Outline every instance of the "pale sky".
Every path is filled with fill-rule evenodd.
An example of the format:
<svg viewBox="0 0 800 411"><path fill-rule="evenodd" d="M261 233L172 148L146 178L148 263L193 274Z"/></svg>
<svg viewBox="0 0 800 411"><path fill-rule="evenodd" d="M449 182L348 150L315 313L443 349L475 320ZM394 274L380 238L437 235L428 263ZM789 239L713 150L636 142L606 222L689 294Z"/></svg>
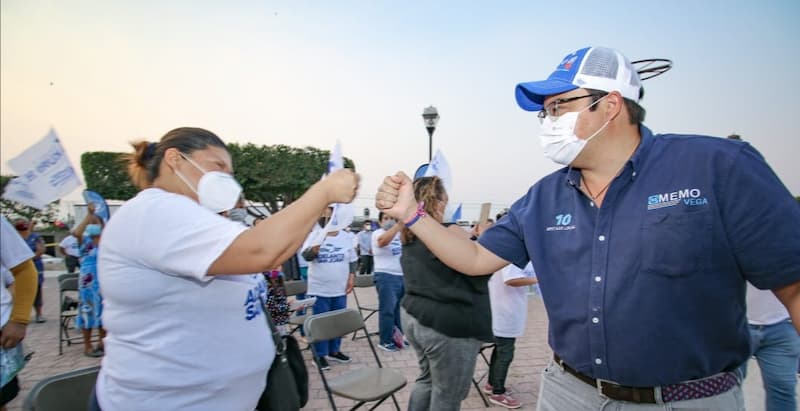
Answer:
<svg viewBox="0 0 800 411"><path fill-rule="evenodd" d="M77 168L83 151L128 151L127 142L142 138L154 141L176 126L195 126L210 129L228 142L314 146L328 150L340 139L344 154L354 160L363 180L357 204L369 205L383 176L402 169L410 174L427 159L428 137L420 117L424 106L435 105L442 116L434 136L434 149L442 149L451 164L455 183L450 202L465 202L464 218L476 218L481 201L507 207L556 166L541 155L536 115L517 108L513 89L518 82L545 79L567 53L592 44L616 48L631 59L668 58L675 62L672 71L645 83L646 125L658 133L687 133L725 136L735 131L756 147L794 195L800 195L800 140L794 120L800 113L795 83L800 65L800 1L574 1L570 2L360 1L61 1L3 0L0 6L0 169L10 175L6 162L55 127ZM79 199L79 189L67 197Z"/></svg>

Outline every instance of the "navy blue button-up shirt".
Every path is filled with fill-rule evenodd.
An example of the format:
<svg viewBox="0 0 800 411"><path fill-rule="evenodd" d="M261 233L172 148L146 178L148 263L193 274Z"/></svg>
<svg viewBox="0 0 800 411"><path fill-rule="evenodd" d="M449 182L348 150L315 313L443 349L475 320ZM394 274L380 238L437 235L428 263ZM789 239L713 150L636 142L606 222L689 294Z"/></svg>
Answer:
<svg viewBox="0 0 800 411"><path fill-rule="evenodd" d="M640 128L642 143L611 184L599 209L580 189L580 170L564 168L542 179L511 207L509 214L481 236L480 243L494 254L522 268L530 259L536 269L549 320L549 344L566 363L586 375L632 386L657 386L704 377L735 368L749 358L749 339L745 308L745 279L761 289L772 289L800 281L800 207L759 153L746 143L712 137L673 135L654 135L645 127Z"/></svg>

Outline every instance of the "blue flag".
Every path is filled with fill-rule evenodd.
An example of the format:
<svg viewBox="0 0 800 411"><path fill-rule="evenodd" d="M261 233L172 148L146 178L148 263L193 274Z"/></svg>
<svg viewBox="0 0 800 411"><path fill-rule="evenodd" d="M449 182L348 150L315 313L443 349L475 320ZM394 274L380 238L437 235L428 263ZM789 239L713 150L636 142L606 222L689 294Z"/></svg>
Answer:
<svg viewBox="0 0 800 411"><path fill-rule="evenodd" d="M98 193L94 191L88 190L84 190L83 193L84 200L88 203L93 203L95 207L95 214L102 219L104 223L107 223L110 217L110 212L107 204L104 198Z"/></svg>
<svg viewBox="0 0 800 411"><path fill-rule="evenodd" d="M451 221L455 223L462 219L462 204L459 204L455 211L454 212L451 218Z"/></svg>

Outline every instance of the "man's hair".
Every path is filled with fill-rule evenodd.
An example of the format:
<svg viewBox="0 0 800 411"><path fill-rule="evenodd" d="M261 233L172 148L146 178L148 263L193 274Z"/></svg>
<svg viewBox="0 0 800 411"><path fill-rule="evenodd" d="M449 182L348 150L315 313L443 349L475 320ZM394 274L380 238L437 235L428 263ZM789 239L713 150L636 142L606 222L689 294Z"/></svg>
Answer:
<svg viewBox="0 0 800 411"><path fill-rule="evenodd" d="M641 124L645 120L646 110L637 103L627 98L623 98L627 110L629 115L629 123L633 125ZM609 93L607 92L594 89L586 89L592 96L592 104ZM639 99L642 100L644 93L644 89L640 87L639 94ZM589 108L589 111L595 111L598 105L594 105Z"/></svg>

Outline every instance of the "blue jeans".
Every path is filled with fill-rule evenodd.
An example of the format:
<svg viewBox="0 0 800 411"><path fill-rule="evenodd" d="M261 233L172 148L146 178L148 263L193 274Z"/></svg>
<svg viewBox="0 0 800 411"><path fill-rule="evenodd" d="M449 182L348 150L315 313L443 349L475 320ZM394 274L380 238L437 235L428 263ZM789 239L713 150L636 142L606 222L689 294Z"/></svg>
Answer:
<svg viewBox="0 0 800 411"><path fill-rule="evenodd" d="M346 308L347 298L345 294L344 296L329 297L316 296L316 301L313 307L314 314L318 314L336 310ZM321 357L340 352L341 338L335 338L330 340L322 341L313 344L316 357Z"/></svg>
<svg viewBox="0 0 800 411"><path fill-rule="evenodd" d="M766 411L796 410L795 385L797 381L796 368L800 354L800 337L791 322L787 320L771 325L750 325L751 349L758 362L761 371L764 389L766 394ZM747 362L742 369L746 373Z"/></svg>
<svg viewBox="0 0 800 411"><path fill-rule="evenodd" d="M395 325L402 333L402 327L400 317L400 301L404 293L404 285L402 276L379 272L375 272L374 277L378 295L379 307L379 328L380 344L387 344L393 343L393 332Z"/></svg>

